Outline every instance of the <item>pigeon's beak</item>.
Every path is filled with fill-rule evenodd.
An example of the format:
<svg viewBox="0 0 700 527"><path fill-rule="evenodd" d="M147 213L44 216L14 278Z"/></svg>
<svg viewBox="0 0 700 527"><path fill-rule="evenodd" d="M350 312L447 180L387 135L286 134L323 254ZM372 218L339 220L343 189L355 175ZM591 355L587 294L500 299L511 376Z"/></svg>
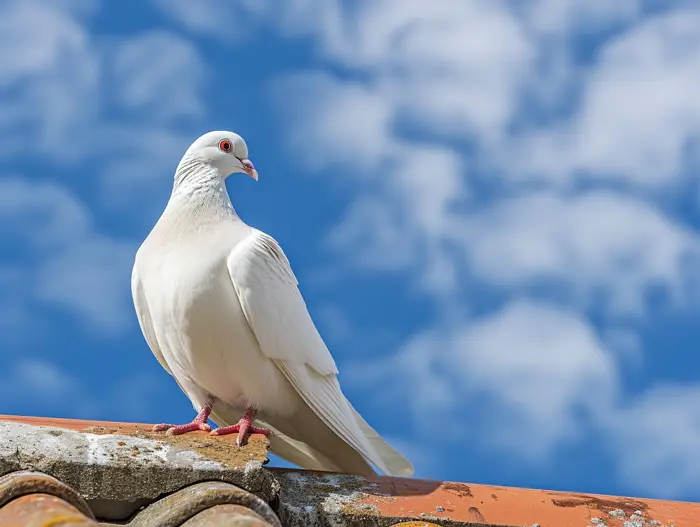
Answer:
<svg viewBox="0 0 700 527"><path fill-rule="evenodd" d="M244 170L246 174L256 181L258 181L258 174L252 162L248 159L239 159Z"/></svg>

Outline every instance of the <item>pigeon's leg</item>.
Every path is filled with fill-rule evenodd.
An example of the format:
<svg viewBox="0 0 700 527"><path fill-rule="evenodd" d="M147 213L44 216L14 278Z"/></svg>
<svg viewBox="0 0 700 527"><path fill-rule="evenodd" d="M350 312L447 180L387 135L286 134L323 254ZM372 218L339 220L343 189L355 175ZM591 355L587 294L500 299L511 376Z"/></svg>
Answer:
<svg viewBox="0 0 700 527"><path fill-rule="evenodd" d="M207 421L211 411L211 406L205 406L199 413L192 422L183 425L161 424L155 425L153 428L154 431L166 431L166 435L179 435L188 432L201 430L208 432L212 429L211 428Z"/></svg>
<svg viewBox="0 0 700 527"><path fill-rule="evenodd" d="M236 441L237 446L243 446L247 441L247 437L251 434L262 434L266 436L270 435L270 430L260 427L255 426L251 423L255 419L256 410L251 407L246 410L244 415L237 424L230 426L220 427L212 431L211 435L219 436L234 433L239 433L238 437Z"/></svg>

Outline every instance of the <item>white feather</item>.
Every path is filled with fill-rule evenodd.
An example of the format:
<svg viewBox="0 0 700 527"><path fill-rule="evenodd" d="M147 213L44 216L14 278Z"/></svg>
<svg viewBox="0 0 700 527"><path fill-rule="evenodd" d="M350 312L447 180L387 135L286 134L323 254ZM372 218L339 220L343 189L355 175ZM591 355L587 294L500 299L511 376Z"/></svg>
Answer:
<svg viewBox="0 0 700 527"><path fill-rule="evenodd" d="M267 234L255 230L236 246L228 260L228 269L246 318L258 340L263 354L272 359L304 401L329 428L367 460L386 473L397 475L410 475L413 471L411 464L382 439L357 413L343 394L337 379L338 370L336 364L311 319L286 256L275 240Z"/></svg>
<svg viewBox="0 0 700 527"><path fill-rule="evenodd" d="M174 191L164 213L137 253L132 276L132 294L140 326L151 351L191 400L196 411L213 403L212 419L221 425L235 424L249 405L258 409L257 424L272 429L271 448L274 453L305 468L371 474L373 465L388 474L407 476L414 472L410 462L393 449L365 422L342 393L337 377L338 369L309 314L286 256L273 238L244 224L233 210L222 177L213 168L187 160L187 155L178 169Z"/></svg>

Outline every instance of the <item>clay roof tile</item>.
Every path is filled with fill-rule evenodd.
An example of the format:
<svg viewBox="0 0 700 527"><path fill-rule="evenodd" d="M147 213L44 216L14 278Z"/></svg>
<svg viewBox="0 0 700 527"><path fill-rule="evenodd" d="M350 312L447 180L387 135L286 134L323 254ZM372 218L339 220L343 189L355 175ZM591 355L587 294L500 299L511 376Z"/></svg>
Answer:
<svg viewBox="0 0 700 527"><path fill-rule="evenodd" d="M366 477L298 470L265 468L269 443L264 436L252 436L246 447L235 447L235 435L213 438L201 431L177 437L151 432L151 425L8 416L0 416L0 527L127 525L131 527L279 526L302 527L389 525L408 527L425 527L434 525L574 527L700 527L700 504L692 503L548 491L388 477Z"/></svg>

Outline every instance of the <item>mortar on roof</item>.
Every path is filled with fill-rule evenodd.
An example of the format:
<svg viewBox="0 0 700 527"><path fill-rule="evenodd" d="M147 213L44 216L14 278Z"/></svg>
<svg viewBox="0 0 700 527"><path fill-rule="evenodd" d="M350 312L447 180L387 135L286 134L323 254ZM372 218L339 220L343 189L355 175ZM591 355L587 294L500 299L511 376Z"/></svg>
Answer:
<svg viewBox="0 0 700 527"><path fill-rule="evenodd" d="M550 492L549 496L560 496L551 498L553 505L560 507L576 507L581 506L607 513L614 518L623 518L627 515L638 513L641 515L648 507L646 503L642 501L629 498L605 497L585 495Z"/></svg>
<svg viewBox="0 0 700 527"><path fill-rule="evenodd" d="M279 469L272 469L281 484L279 514L284 526L293 527L387 527L396 525L437 526L478 525L475 523L454 521L446 517L440 517L426 513L388 514L383 508L383 504L392 503L396 498L389 484L383 487L376 481L359 476Z"/></svg>
<svg viewBox="0 0 700 527"><path fill-rule="evenodd" d="M269 502L278 494L279 484L262 466L267 460L267 439L254 436L245 447L237 447L227 441L206 436L167 436L163 434L150 433L128 427L104 428L99 427L84 431L32 425L9 421L0 423L0 475L19 470L32 470L49 474L72 486L87 499L126 502L140 502L153 499L200 481L224 481L243 488Z"/></svg>
<svg viewBox="0 0 700 527"><path fill-rule="evenodd" d="M96 435L127 436L139 439L153 440L171 445L182 450L196 452L206 459L218 462L229 468L239 468L251 461L255 462L266 463L269 444L268 440L262 435L254 435L250 437L245 447L236 447L228 441L222 441L221 438L189 434L168 436L162 432L154 432L126 427L111 427L91 426L82 431ZM119 441L117 446L128 447L124 441Z"/></svg>
<svg viewBox="0 0 700 527"><path fill-rule="evenodd" d="M368 481L364 478L350 475L302 473L298 472L281 472L277 476L282 486L280 497L282 503L279 513L284 525L291 527L315 527L336 526L361 527L378 525L376 520L381 514L376 506L362 504L361 500L365 494L359 489L368 489Z"/></svg>

